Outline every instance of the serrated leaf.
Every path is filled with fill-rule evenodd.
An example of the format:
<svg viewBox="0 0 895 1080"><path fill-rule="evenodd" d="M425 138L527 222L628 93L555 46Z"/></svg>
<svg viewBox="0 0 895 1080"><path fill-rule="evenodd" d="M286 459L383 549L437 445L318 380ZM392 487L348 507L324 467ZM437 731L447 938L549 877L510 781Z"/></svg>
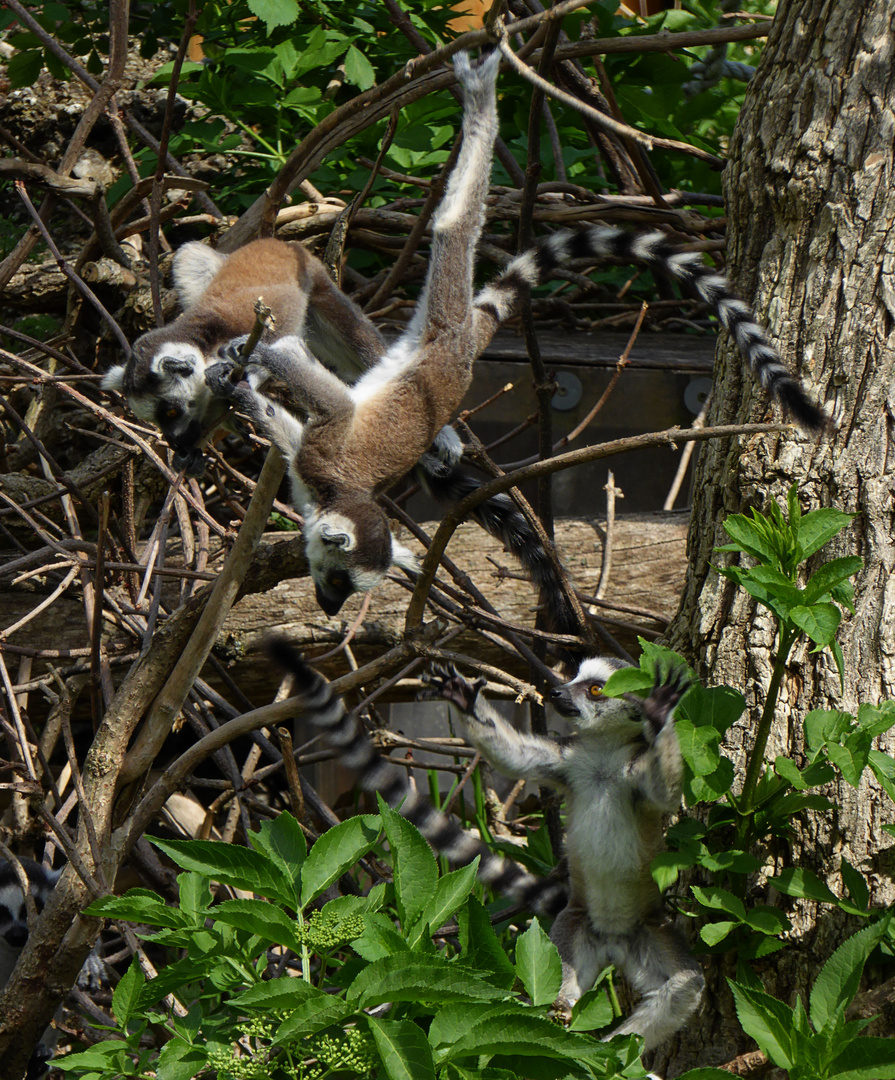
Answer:
<svg viewBox="0 0 895 1080"><path fill-rule="evenodd" d="M840 863L840 872L846 889L850 897L861 910L867 910L869 906L869 890L865 879L843 856Z"/></svg>
<svg viewBox="0 0 895 1080"><path fill-rule="evenodd" d="M357 815L329 829L316 840L308 855L302 868L301 883L301 907L303 908L318 896L371 849L379 834L380 820L377 815Z"/></svg>
<svg viewBox="0 0 895 1080"><path fill-rule="evenodd" d="M828 1066L829 1070L827 1074L829 1080L892 1080L895 1076L895 1041L891 1038L862 1037L848 1043L847 1049L843 1052Z"/></svg>
<svg viewBox="0 0 895 1080"><path fill-rule="evenodd" d="M629 667L619 669L611 674L603 689L603 693L609 697L618 697L625 693L634 693L651 690L655 680L652 674L640 668Z"/></svg>
<svg viewBox="0 0 895 1080"><path fill-rule="evenodd" d="M285 976L256 984L231 998L229 1003L238 1009L270 1011L275 1013L290 1012L298 1006L313 998L321 999L327 997L324 992L303 979Z"/></svg>
<svg viewBox="0 0 895 1080"><path fill-rule="evenodd" d="M606 987L601 985L602 977L602 972L594 988L582 996L572 1009L572 1016L569 1026L569 1030L574 1031L589 1032L599 1030L610 1024L614 1018L614 1011Z"/></svg>
<svg viewBox="0 0 895 1080"><path fill-rule="evenodd" d="M731 921L719 921L721 922L706 923L701 927L699 932L702 939L709 946L714 947L727 937L739 924Z"/></svg>
<svg viewBox="0 0 895 1080"><path fill-rule="evenodd" d="M267 942L285 946L296 952L302 950L295 920L279 907L261 900L237 899L224 902L214 907L211 912L211 917L215 920L257 936Z"/></svg>
<svg viewBox="0 0 895 1080"><path fill-rule="evenodd" d="M126 1027L136 1010L145 981L145 977L136 956L132 960L128 969L115 988L112 995L112 1011L122 1028Z"/></svg>
<svg viewBox="0 0 895 1080"><path fill-rule="evenodd" d="M820 1030L835 1017L841 1020L846 1008L857 992L862 972L867 958L888 930L891 919L887 917L864 928L845 941L825 963L815 981L810 995L809 1014L812 1023L816 1030Z"/></svg>
<svg viewBox="0 0 895 1080"><path fill-rule="evenodd" d="M841 621L841 613L838 607L831 603L820 603L809 606L796 606L790 609L788 613L789 619L811 639L817 645L823 647L829 644L834 638Z"/></svg>
<svg viewBox="0 0 895 1080"><path fill-rule="evenodd" d="M444 875L437 881L434 893L424 907L419 917L418 926L422 933L428 927L430 933L437 931L457 910L466 900L474 888L479 861L478 855L470 864Z"/></svg>
<svg viewBox="0 0 895 1080"><path fill-rule="evenodd" d="M543 1005L552 1003L558 994L562 980L562 965L557 948L550 940L541 927L538 919L534 918L529 929L515 940L516 972L534 1005Z"/></svg>
<svg viewBox="0 0 895 1080"><path fill-rule="evenodd" d="M16 52L6 63L6 74L10 84L13 89L32 87L40 75L43 65L43 52L27 50Z"/></svg>
<svg viewBox="0 0 895 1080"><path fill-rule="evenodd" d="M701 905L711 910L717 910L731 914L741 922L746 918L746 909L741 899L728 891L717 887L703 888L696 886L691 886L691 891Z"/></svg>
<svg viewBox="0 0 895 1080"><path fill-rule="evenodd" d="M288 906L296 906L294 885L280 869L264 853L224 842L196 840L164 840L146 837L155 845L171 857L181 868L205 875L211 879L251 893L257 893L279 901Z"/></svg>
<svg viewBox="0 0 895 1080"><path fill-rule="evenodd" d="M358 1008L367 1009L386 1002L409 1001L434 1003L455 1001L496 1000L506 998L506 991L497 988L458 965L449 963L438 955L422 957L416 953L408 952L386 957L371 964L358 974L347 991L348 1002Z"/></svg>
<svg viewBox="0 0 895 1080"><path fill-rule="evenodd" d="M365 928L363 933L351 942L351 948L360 956L369 962L409 950L409 944L395 927L391 919L383 912L365 914L364 918Z"/></svg>
<svg viewBox="0 0 895 1080"><path fill-rule="evenodd" d="M390 1080L435 1080L435 1071L432 1050L423 1031L414 1022L402 1020L382 1020L367 1015L366 1022L373 1036L382 1064L384 1075Z"/></svg>
<svg viewBox="0 0 895 1080"><path fill-rule="evenodd" d="M832 508L823 508L803 515L798 530L797 539L800 551L800 561L804 561L817 551L849 524L854 516Z"/></svg>
<svg viewBox="0 0 895 1080"><path fill-rule="evenodd" d="M156 1075L159 1080L190 1080L207 1069L208 1051L204 1045L194 1045L176 1036L165 1043L160 1051L156 1066Z"/></svg>
<svg viewBox="0 0 895 1080"><path fill-rule="evenodd" d="M847 556L834 559L820 567L809 579L804 589L804 601L807 605L811 605L833 591L838 585L858 573L863 565L863 560L857 556Z"/></svg>
<svg viewBox="0 0 895 1080"><path fill-rule="evenodd" d="M452 1044L436 1054L436 1063L462 1058L475 1054L527 1057L545 1055L577 1061L606 1057L606 1046L587 1037L566 1031L536 1015L523 1013L508 1016L497 1024L490 1019L472 1026L468 1032Z"/></svg>
<svg viewBox="0 0 895 1080"><path fill-rule="evenodd" d="M381 796L377 794L383 829L388 839L392 854L396 905L403 929L408 933L433 895L438 877L437 865L431 849L419 830L385 803Z"/></svg>
<svg viewBox="0 0 895 1080"><path fill-rule="evenodd" d="M722 523L724 529L737 546L739 550L743 551L764 563L772 563L776 561L776 553L772 545L768 543L765 532L754 521L742 514L734 514L727 517Z"/></svg>
<svg viewBox="0 0 895 1080"><path fill-rule="evenodd" d="M791 923L787 916L780 910L766 905L758 905L748 911L745 922L752 928L767 935L777 935L791 929Z"/></svg>
<svg viewBox="0 0 895 1080"><path fill-rule="evenodd" d="M361 90L367 90L375 84L375 71L367 58L355 45L351 45L345 54L344 60L346 81L356 86Z"/></svg>
<svg viewBox="0 0 895 1080"><path fill-rule="evenodd" d="M340 997L323 993L299 1004L276 1030L273 1040L273 1045L296 1042L309 1037L335 1024L340 1024L354 1014L354 1010Z"/></svg>
<svg viewBox="0 0 895 1080"><path fill-rule="evenodd" d="M299 14L298 0L248 0L248 5L251 12L265 23L268 36L279 26L291 25L297 21Z"/></svg>
<svg viewBox="0 0 895 1080"><path fill-rule="evenodd" d="M284 811L271 821L262 822L257 831L250 833L249 838L252 847L263 852L282 869L285 875L295 881L299 878L301 867L307 855L307 845L300 825L293 815Z"/></svg>
<svg viewBox="0 0 895 1080"><path fill-rule="evenodd" d="M184 928L193 924L178 908L167 906L158 894L149 890L136 888L129 890L120 897L111 896L103 897L95 901L84 911L87 914L169 928Z"/></svg>
<svg viewBox="0 0 895 1080"><path fill-rule="evenodd" d="M470 896L458 915L461 963L474 969L490 982L501 988L511 989L515 981L515 968L507 956L497 937L487 911L475 896Z"/></svg>
<svg viewBox="0 0 895 1080"><path fill-rule="evenodd" d="M734 996L737 1014L744 1031L753 1038L764 1052L778 1067L789 1069L793 1066L790 1030L792 1026L792 1010L783 1003L763 992L749 988L728 980Z"/></svg>

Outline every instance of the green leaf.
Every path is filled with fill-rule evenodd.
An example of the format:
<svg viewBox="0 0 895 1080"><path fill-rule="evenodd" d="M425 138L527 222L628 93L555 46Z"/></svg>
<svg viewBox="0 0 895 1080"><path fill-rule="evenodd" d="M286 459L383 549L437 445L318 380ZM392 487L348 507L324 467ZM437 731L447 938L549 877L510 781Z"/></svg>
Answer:
<svg viewBox="0 0 895 1080"><path fill-rule="evenodd" d="M831 1062L827 1076L830 1080L892 1080L895 1076L895 1041L891 1038L861 1037L850 1042L845 1050Z"/></svg>
<svg viewBox="0 0 895 1080"><path fill-rule="evenodd" d="M263 852L280 867L286 876L297 882L301 867L307 855L307 845L300 825L291 813L283 812L271 821L262 822L257 831L250 833L249 838L252 847Z"/></svg>
<svg viewBox="0 0 895 1080"><path fill-rule="evenodd" d="M164 840L146 837L157 847L166 853L182 868L204 875L214 880L251 893L256 893L275 899L288 906L296 906L295 890L292 883L277 865L261 852L218 841L190 840Z"/></svg>
<svg viewBox="0 0 895 1080"><path fill-rule="evenodd" d="M578 1062L606 1058L607 1047L586 1036L569 1032L536 1015L523 1013L502 1018L498 1024L491 1017L471 1026L464 1035L436 1054L436 1063L477 1055L494 1055L527 1057L544 1055ZM519 1069L522 1075L530 1075L530 1069Z"/></svg>
<svg viewBox="0 0 895 1080"><path fill-rule="evenodd" d="M804 600L807 605L811 605L833 591L839 584L858 573L863 565L863 560L857 556L848 556L831 560L819 568L809 579L804 589Z"/></svg>
<svg viewBox="0 0 895 1080"><path fill-rule="evenodd" d="M732 914L739 922L746 919L746 910L742 900L728 891L717 887L703 888L696 886L691 886L691 890L700 904L707 908Z"/></svg>
<svg viewBox="0 0 895 1080"><path fill-rule="evenodd" d="M261 900L250 900L236 899L221 903L212 909L211 917L215 920L257 936L265 941L285 946L296 952L302 951L296 921L279 907Z"/></svg>
<svg viewBox="0 0 895 1080"><path fill-rule="evenodd" d="M745 710L746 704L743 695L732 687L721 685L706 688L697 683L693 685L681 701L676 714L678 726L681 719L686 719L698 728L707 727L715 730L719 738L740 718Z"/></svg>
<svg viewBox="0 0 895 1080"><path fill-rule="evenodd" d="M862 972L867 958L888 930L891 919L886 917L878 922L865 927L843 943L825 963L814 983L810 998L809 1015L814 1028L818 1031L834 1018L841 1021L846 1007L857 993Z"/></svg>
<svg viewBox="0 0 895 1080"><path fill-rule="evenodd" d="M780 910L766 905L757 905L747 912L746 923L755 930L768 935L779 935L791 929L791 923L787 916Z"/></svg>
<svg viewBox="0 0 895 1080"><path fill-rule="evenodd" d="M248 6L251 12L265 23L268 35L279 26L291 25L297 21L299 14L298 0L248 0Z"/></svg>
<svg viewBox="0 0 895 1080"><path fill-rule="evenodd" d="M722 1070L709 1067L705 1067L687 1071L679 1076L679 1080L730 1080L730 1074L727 1070Z"/></svg>
<svg viewBox="0 0 895 1080"><path fill-rule="evenodd" d="M811 606L797 606L790 609L788 613L789 619L819 646L823 647L829 644L834 638L841 621L841 613L838 607L831 603L819 603Z"/></svg>
<svg viewBox="0 0 895 1080"><path fill-rule="evenodd" d="M562 980L562 965L557 948L550 940L541 927L538 919L534 918L529 929L515 940L516 972L534 1005L543 1005L552 1003L558 994Z"/></svg>
<svg viewBox="0 0 895 1080"><path fill-rule="evenodd" d="M662 893L671 886L677 879L681 871L696 864L696 856L678 851L664 851L654 857L650 865L650 873Z"/></svg>
<svg viewBox="0 0 895 1080"><path fill-rule="evenodd" d="M141 992L145 983L145 977L136 956L132 960L128 969L117 985L112 996L112 1010L121 1027L125 1028L135 1013Z"/></svg>
<svg viewBox="0 0 895 1080"><path fill-rule="evenodd" d="M475 883L479 860L478 855L470 864L444 875L437 881L434 893L424 907L416 925L423 933L427 928L431 934L437 931L446 921L465 901L472 891Z"/></svg>
<svg viewBox="0 0 895 1080"><path fill-rule="evenodd" d="M379 834L380 818L376 815L357 815L329 829L315 841L302 868L301 907L303 908L324 891L371 849Z"/></svg>
<svg viewBox="0 0 895 1080"><path fill-rule="evenodd" d="M364 916L365 929L363 933L351 942L352 949L364 959L370 962L392 955L409 950L409 944L395 927L391 918L384 913L369 913Z"/></svg>
<svg viewBox="0 0 895 1080"><path fill-rule="evenodd" d="M869 904L869 890L865 878L842 856L840 864L840 872L846 889L850 897L861 910L868 910Z"/></svg>
<svg viewBox="0 0 895 1080"><path fill-rule="evenodd" d="M753 520L741 514L735 514L727 517L722 523L723 528L735 543L738 549L750 555L766 564L774 564L777 560L777 556L773 546L769 543L765 531Z"/></svg>
<svg viewBox="0 0 895 1080"><path fill-rule="evenodd" d="M738 927L739 923L730 921L720 921L705 924L699 929L700 936L705 943L711 947L714 947L727 937L730 933Z"/></svg>
<svg viewBox="0 0 895 1080"><path fill-rule="evenodd" d="M496 986L510 990L516 980L515 970L498 939L487 911L475 896L470 896L458 915L461 963L474 969Z"/></svg>
<svg viewBox="0 0 895 1080"><path fill-rule="evenodd" d="M572 1009L572 1015L568 1030L589 1032L599 1030L609 1025L614 1020L614 1011L606 987L599 984L604 981L604 975L608 975L612 969L607 967L598 978L594 987L582 996Z"/></svg>
<svg viewBox="0 0 895 1080"><path fill-rule="evenodd" d="M652 674L638 667L620 668L611 674L603 689L603 693L609 697L618 697L625 693L636 693L642 691L647 692L652 689L655 679Z"/></svg>
<svg viewBox="0 0 895 1080"><path fill-rule="evenodd" d="M755 1040L763 1051L778 1067L789 1069L793 1066L792 1044L790 1032L793 1019L793 1011L783 1003L765 993L727 980L734 995L737 1014L744 1031Z"/></svg>
<svg viewBox="0 0 895 1080"><path fill-rule="evenodd" d="M275 1013L288 1013L312 998L320 999L327 996L324 992L303 979L287 976L261 982L230 998L230 1004L238 1010L258 1010Z"/></svg>
<svg viewBox="0 0 895 1080"><path fill-rule="evenodd" d="M387 805L381 797L377 794L382 823L392 851L394 881L396 904L402 926L406 934L413 927L435 892L438 875L437 865L429 845L416 827Z"/></svg>
<svg viewBox="0 0 895 1080"><path fill-rule="evenodd" d="M320 993L297 1006L276 1030L273 1040L273 1045L296 1042L309 1037L335 1024L340 1024L354 1014L354 1010L340 997Z"/></svg>
<svg viewBox="0 0 895 1080"><path fill-rule="evenodd" d="M346 81L356 86L362 90L367 90L375 84L375 72L368 59L355 45L351 45L346 52L344 61Z"/></svg>
<svg viewBox="0 0 895 1080"><path fill-rule="evenodd" d="M799 561L804 561L826 544L829 540L847 526L856 515L829 508L824 508L803 515L798 529Z"/></svg>
<svg viewBox="0 0 895 1080"><path fill-rule="evenodd" d="M409 1001L434 1003L455 1001L496 1000L506 998L506 991L497 988L458 965L449 963L438 954L421 957L416 953L407 952L383 958L371 964L358 974L347 991L347 1001L359 1008L367 1009L385 1002Z"/></svg>
<svg viewBox="0 0 895 1080"><path fill-rule="evenodd" d="M207 1068L208 1051L205 1045L194 1045L176 1036L162 1046L156 1066L156 1075L159 1080L191 1080Z"/></svg>
<svg viewBox="0 0 895 1080"><path fill-rule="evenodd" d="M177 908L168 906L157 893L143 889L136 888L128 890L122 897L111 896L103 897L95 901L85 910L86 914L146 924L159 927L182 928L192 925L192 921Z"/></svg>
<svg viewBox="0 0 895 1080"><path fill-rule="evenodd" d="M15 53L6 63L6 73L10 84L13 89L32 87L37 80L43 67L43 52L27 50Z"/></svg>
<svg viewBox="0 0 895 1080"><path fill-rule="evenodd" d="M366 1022L373 1036L382 1063L384 1075L390 1080L435 1080L435 1071L432 1050L423 1031L414 1022L403 1020L381 1020L367 1015Z"/></svg>
<svg viewBox="0 0 895 1080"><path fill-rule="evenodd" d="M890 755L872 748L868 756L868 762L874 775L891 799L895 800L895 762Z"/></svg>

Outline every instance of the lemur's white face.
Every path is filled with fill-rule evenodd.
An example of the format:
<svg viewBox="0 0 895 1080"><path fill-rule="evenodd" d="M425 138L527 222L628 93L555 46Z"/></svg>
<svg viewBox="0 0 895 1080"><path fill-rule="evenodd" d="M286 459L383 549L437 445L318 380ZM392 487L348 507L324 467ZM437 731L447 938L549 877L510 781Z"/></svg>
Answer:
<svg viewBox="0 0 895 1080"><path fill-rule="evenodd" d="M163 343L154 347L151 359L140 358L137 351L130 362L131 370L123 366L111 369L103 380L103 388L123 390L135 416L158 427L169 445L175 452L175 467L186 467L191 476L202 473L202 458L199 444L211 425L223 415L226 405L215 400L205 381L206 358L196 346L181 342Z"/></svg>
<svg viewBox="0 0 895 1080"><path fill-rule="evenodd" d="M381 583L392 563L391 551L387 555L387 562L380 566L363 565L369 560L359 559L358 534L355 522L339 512L326 511L308 515L305 524L305 544L318 604L327 615L336 615L347 599L355 592L368 592Z"/></svg>
<svg viewBox="0 0 895 1080"><path fill-rule="evenodd" d="M0 951L7 954L20 951L27 941L28 935L27 911L23 891L9 864L4 860L2 864L2 880L0 884ZM42 910L59 875L59 871L47 870L28 859L21 859L22 864L29 879L30 889L38 913Z"/></svg>
<svg viewBox="0 0 895 1080"><path fill-rule="evenodd" d="M621 698L603 698L602 690L611 674L627 665L618 660L603 657L584 659L575 678L550 692L550 701L559 712L573 721L574 726L582 731L599 730L606 732L617 730L622 734L634 737L642 728L643 716L633 715L630 704Z"/></svg>

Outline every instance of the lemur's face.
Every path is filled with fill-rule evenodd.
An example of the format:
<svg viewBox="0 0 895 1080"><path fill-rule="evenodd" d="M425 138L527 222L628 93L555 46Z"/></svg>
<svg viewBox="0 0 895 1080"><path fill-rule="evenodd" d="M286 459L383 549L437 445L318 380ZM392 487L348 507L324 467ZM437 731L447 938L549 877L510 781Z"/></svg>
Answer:
<svg viewBox="0 0 895 1080"><path fill-rule="evenodd" d="M642 727L643 717L632 715L630 706L624 699L603 697L603 688L612 673L628 665L616 659L600 657L583 661L575 678L550 691L550 701L558 712L574 721L575 727L583 731L589 730L618 728L622 732L629 728L632 736Z"/></svg>
<svg viewBox="0 0 895 1080"><path fill-rule="evenodd" d="M305 545L318 604L327 615L336 615L348 598L356 592L368 592L381 583L392 563L391 538L386 525L387 546L379 542L379 537L368 535L359 521L339 512L323 511L307 516L305 524Z"/></svg>
<svg viewBox="0 0 895 1080"><path fill-rule="evenodd" d="M214 398L204 379L206 359L195 345L177 342L155 344L136 342L133 354L127 365L112 368L101 382L105 389L122 389L135 416L158 427L175 454L174 468L186 468L188 475L197 476L204 470L200 443L209 430L223 415L227 404Z"/></svg>
<svg viewBox="0 0 895 1080"><path fill-rule="evenodd" d="M28 935L27 909L22 888L9 863L4 860L0 866L0 945L7 950L21 950L27 942ZM21 862L29 881L30 889L38 913L42 910L58 876L58 871L48 871L32 860L22 858Z"/></svg>

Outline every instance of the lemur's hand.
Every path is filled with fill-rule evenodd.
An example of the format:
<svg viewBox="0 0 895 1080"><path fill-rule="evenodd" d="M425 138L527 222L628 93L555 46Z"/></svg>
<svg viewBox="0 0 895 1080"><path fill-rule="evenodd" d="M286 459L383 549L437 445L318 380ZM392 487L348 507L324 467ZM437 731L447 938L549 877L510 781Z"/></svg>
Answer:
<svg viewBox="0 0 895 1080"><path fill-rule="evenodd" d="M453 665L441 665L434 662L429 671L422 676L422 681L427 685L420 697L429 700L441 698L450 702L463 712L469 714L473 713L477 697L488 681L482 677L471 683L462 676Z"/></svg>
<svg viewBox="0 0 895 1080"><path fill-rule="evenodd" d="M215 397L231 400L236 396L239 383L245 376L243 363L228 358L220 360L206 367L204 375L206 384L211 390ZM236 382L233 375L237 375Z"/></svg>
<svg viewBox="0 0 895 1080"><path fill-rule="evenodd" d="M678 703L690 687L693 681L690 671L685 664L678 663L669 666L661 665L657 667L655 683L647 699L639 699L632 695L624 695L625 699L637 702L654 733L661 731L672 719L673 713Z"/></svg>

